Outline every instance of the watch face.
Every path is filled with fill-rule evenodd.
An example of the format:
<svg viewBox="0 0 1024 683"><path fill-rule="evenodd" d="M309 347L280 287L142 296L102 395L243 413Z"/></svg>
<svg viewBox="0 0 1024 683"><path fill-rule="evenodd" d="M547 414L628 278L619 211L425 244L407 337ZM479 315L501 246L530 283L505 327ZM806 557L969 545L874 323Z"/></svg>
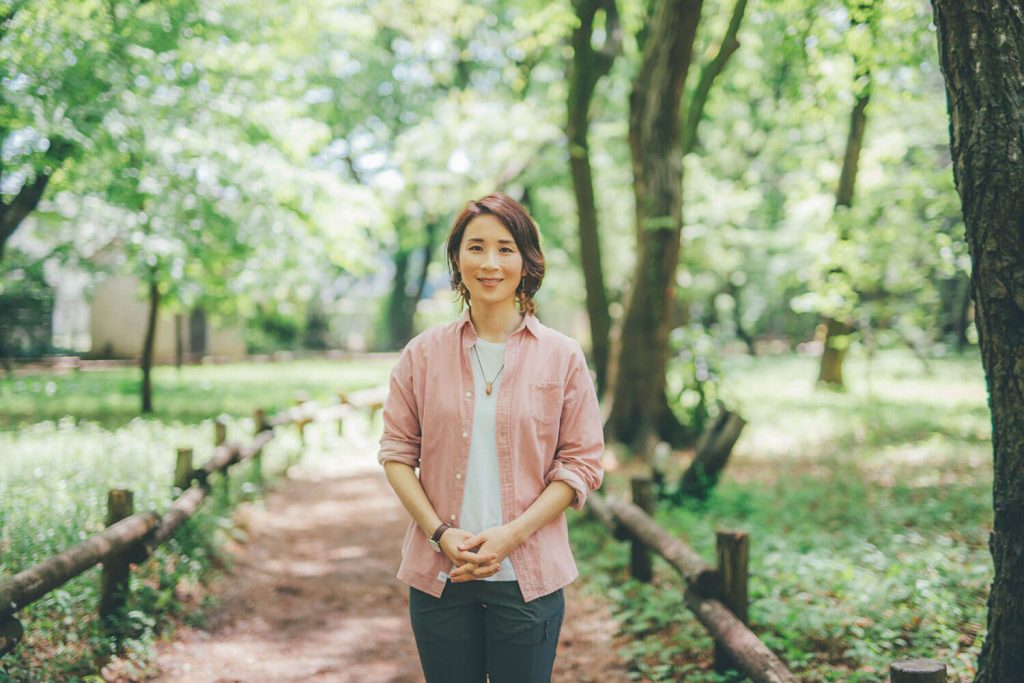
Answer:
<svg viewBox="0 0 1024 683"><path fill-rule="evenodd" d="M438 553L442 551L441 550L440 544L432 539L428 539L428 542L433 550Z"/></svg>

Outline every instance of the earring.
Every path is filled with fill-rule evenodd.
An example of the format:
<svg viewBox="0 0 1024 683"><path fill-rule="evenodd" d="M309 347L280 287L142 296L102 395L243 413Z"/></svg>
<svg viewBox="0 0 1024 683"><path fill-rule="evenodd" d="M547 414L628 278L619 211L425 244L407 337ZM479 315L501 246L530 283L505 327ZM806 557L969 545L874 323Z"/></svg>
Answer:
<svg viewBox="0 0 1024 683"><path fill-rule="evenodd" d="M458 291L460 296L464 299L469 300L469 293L468 289L464 283L464 282L460 281L457 286Z"/></svg>

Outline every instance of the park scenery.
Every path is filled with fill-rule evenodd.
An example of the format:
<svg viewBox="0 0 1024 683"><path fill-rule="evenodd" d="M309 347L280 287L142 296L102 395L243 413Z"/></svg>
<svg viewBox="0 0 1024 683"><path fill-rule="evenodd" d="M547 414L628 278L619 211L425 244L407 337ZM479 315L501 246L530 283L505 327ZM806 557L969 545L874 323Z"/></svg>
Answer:
<svg viewBox="0 0 1024 683"><path fill-rule="evenodd" d="M552 680L560 683L699 682L1024 683L1024 16L1018 3L948 0L0 0L0 682L423 682L403 584L395 578L409 518L376 461L391 370L411 338L461 315L445 249L449 228L467 201L500 191L523 203L539 227L547 272L535 299L538 320L581 344L604 417L604 484L566 517L579 577L569 588Z"/></svg>

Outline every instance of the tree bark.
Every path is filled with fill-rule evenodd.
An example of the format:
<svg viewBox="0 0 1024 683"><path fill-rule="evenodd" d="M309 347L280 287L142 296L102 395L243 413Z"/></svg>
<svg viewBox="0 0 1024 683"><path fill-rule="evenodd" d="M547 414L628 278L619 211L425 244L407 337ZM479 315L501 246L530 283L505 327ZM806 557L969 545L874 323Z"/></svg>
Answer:
<svg viewBox="0 0 1024 683"><path fill-rule="evenodd" d="M569 145L569 161L578 211L580 255L586 290L586 302L590 327L593 364L597 377L597 391L602 393L607 385L607 377L611 324L600 250L599 223L595 199L588 141L590 106L596 83L609 72L621 47L621 34L615 0L574 0L573 6L580 23L572 34L573 57L569 64L569 82L568 111L566 131ZM594 50L592 46L593 26L596 13L601 10L605 12L605 39L601 50Z"/></svg>
<svg viewBox="0 0 1024 683"><path fill-rule="evenodd" d="M153 356L155 344L156 328L160 298L160 293L155 273L151 273L149 287L149 308L143 350L140 362L142 374L141 403L141 413L148 414L153 412L151 373L153 362Z"/></svg>
<svg viewBox="0 0 1024 683"><path fill-rule="evenodd" d="M857 174L867 120L866 109L870 99L870 84L856 99L851 112L849 130L843 160L841 174L836 194L835 207L848 208L852 206ZM843 367L849 344L849 336L854 330L849 320L841 320L825 316L826 336L820 365L818 382L840 388L844 386ZM849 238L843 233L839 239L844 240ZM870 73L865 73L866 77L870 80Z"/></svg>
<svg viewBox="0 0 1024 683"><path fill-rule="evenodd" d="M1017 680L1024 669L1024 516L1024 391L1024 191L1024 52L1024 15L1019 4L1002 0L933 0L941 64L947 90L954 176L961 199L972 268L976 321L992 416L994 464L994 526L989 543L994 565L994 576L988 600L988 633L980 655L976 681L984 683Z"/></svg>
<svg viewBox="0 0 1024 683"><path fill-rule="evenodd" d="M630 101L629 140L633 167L637 238L637 261L617 346L617 358L611 383L612 408L606 426L609 439L640 446L648 433L654 430L660 406L665 402L665 370L667 363L669 324L674 291L682 222L682 151L680 145L680 111L685 80L691 63L693 42L700 18L701 0L660 0L656 5L645 41L641 68L633 86Z"/></svg>

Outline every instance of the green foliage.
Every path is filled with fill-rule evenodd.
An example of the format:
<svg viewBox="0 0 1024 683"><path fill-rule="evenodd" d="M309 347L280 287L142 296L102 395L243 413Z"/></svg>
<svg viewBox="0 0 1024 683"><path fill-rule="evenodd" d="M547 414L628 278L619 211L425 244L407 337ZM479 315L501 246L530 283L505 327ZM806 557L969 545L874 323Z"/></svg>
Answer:
<svg viewBox="0 0 1024 683"><path fill-rule="evenodd" d="M957 681L970 681L984 633L986 596L991 574L987 540L991 522L991 441L979 359L941 359L929 375L905 353L888 353L870 361L854 352L850 365L850 391L842 394L813 391L814 358L728 358L722 390L750 422L721 483L705 503L658 510L657 521L713 561L715 528L744 529L751 537L750 610L753 630L805 681L885 681L890 662L913 655L944 660ZM623 633L636 634L626 650L640 674L652 680L671 680L686 671L687 680L717 680L707 671L711 643L697 622L680 604L680 582L673 570L657 560L654 586L639 586L625 577L628 549L594 523L573 524L573 540L587 585L613 598ZM625 485L611 476L607 485L614 490Z"/></svg>
<svg viewBox="0 0 1024 683"><path fill-rule="evenodd" d="M54 293L45 278L43 261L35 259L19 250L10 249L0 267L0 357L19 356L37 356L52 350L51 317L54 305Z"/></svg>

